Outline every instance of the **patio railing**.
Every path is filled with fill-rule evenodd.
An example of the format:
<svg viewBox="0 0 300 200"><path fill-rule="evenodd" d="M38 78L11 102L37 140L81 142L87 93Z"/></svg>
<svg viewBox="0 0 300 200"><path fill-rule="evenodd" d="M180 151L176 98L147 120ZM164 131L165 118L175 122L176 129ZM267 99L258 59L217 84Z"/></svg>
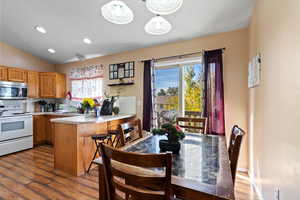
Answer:
<svg viewBox="0 0 300 200"><path fill-rule="evenodd" d="M179 112L174 110L162 110L158 112L157 113L157 123L158 127L165 123L175 123L178 116L180 116ZM202 112L190 111L185 111L184 117L199 118L202 116Z"/></svg>

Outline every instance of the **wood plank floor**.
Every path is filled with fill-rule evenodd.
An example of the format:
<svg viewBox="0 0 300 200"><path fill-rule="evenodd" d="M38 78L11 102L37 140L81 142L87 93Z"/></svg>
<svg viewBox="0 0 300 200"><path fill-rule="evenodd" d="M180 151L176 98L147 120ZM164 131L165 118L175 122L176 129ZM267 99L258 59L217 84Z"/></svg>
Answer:
<svg viewBox="0 0 300 200"><path fill-rule="evenodd" d="M98 183L97 170L92 170L90 175L84 175L80 177L75 177L58 170L54 170L53 165L53 149L49 146L42 146L25 151L0 157L0 199L3 200L69 200L94 200L98 199ZM245 174L239 174L236 183L236 200L258 200L249 183Z"/></svg>

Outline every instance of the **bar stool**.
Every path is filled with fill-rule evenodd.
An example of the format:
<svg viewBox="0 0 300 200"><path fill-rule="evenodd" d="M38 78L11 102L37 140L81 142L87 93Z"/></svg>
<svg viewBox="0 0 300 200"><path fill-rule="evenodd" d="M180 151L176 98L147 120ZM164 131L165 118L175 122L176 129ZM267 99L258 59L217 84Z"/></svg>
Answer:
<svg viewBox="0 0 300 200"><path fill-rule="evenodd" d="M106 134L96 134L91 136L92 140L94 140L95 146L96 146L96 150L93 157L92 161L91 161L87 171L87 173L89 173L92 165L93 163L93 161L96 157L98 153L100 157L101 155L100 148L100 144L103 143L109 144L111 142L112 144L112 140L111 137L112 137L110 133ZM106 139L106 143L105 141Z"/></svg>
<svg viewBox="0 0 300 200"><path fill-rule="evenodd" d="M119 134L120 136L119 131L120 130L108 130L108 135L110 135L110 139L108 140L111 144L112 147L117 148L117 146L119 142L118 143L119 139Z"/></svg>

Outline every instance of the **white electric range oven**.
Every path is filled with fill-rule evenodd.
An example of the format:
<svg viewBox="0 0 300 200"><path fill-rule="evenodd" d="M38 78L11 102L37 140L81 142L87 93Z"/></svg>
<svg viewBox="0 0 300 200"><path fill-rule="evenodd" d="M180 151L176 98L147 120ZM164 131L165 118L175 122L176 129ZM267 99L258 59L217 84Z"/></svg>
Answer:
<svg viewBox="0 0 300 200"><path fill-rule="evenodd" d="M28 113L24 112L23 105L24 107L24 102L19 100L0 100L0 110L4 111L0 119L0 156L20 151L28 149L33 148L33 122L32 115Z"/></svg>

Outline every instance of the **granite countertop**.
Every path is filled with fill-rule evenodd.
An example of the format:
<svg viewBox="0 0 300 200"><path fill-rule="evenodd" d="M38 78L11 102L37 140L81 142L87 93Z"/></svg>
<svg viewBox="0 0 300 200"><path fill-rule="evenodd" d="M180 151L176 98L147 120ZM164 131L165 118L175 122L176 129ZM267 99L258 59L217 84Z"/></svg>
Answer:
<svg viewBox="0 0 300 200"><path fill-rule="evenodd" d="M113 115L107 116L102 116L98 118L92 117L87 117L80 115L81 116L66 117L54 119L51 119L51 122L55 123L72 124L77 124L94 123L101 123L116 120L128 118L136 116L133 114L121 114L119 115L111 116Z"/></svg>
<svg viewBox="0 0 300 200"><path fill-rule="evenodd" d="M74 112L35 112L31 114L34 115L48 115L63 116L71 116L69 117L76 116L84 116L84 114L82 114Z"/></svg>

